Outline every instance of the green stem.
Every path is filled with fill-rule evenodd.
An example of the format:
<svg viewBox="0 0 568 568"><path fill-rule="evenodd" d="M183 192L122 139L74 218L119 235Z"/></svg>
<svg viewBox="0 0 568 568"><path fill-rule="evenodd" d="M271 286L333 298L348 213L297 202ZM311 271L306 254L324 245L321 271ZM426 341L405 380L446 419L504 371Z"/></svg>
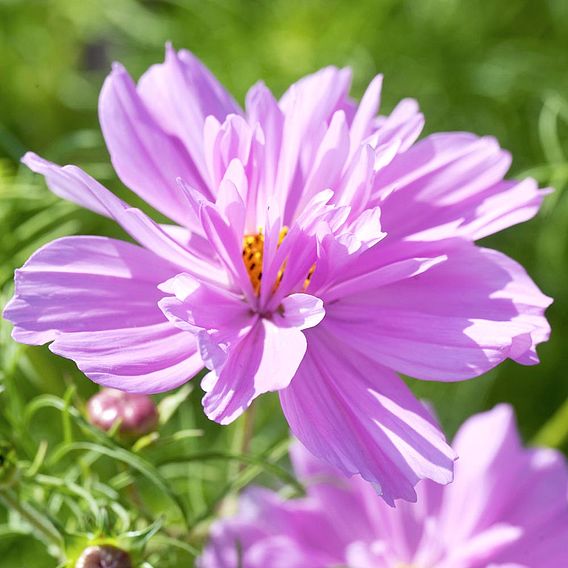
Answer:
<svg viewBox="0 0 568 568"><path fill-rule="evenodd" d="M250 449L252 438L254 434L255 408L257 408L253 402L245 414L244 419L244 426L243 437L241 447L241 455L247 455L250 453Z"/></svg>
<svg viewBox="0 0 568 568"><path fill-rule="evenodd" d="M531 441L533 445L553 447L557 448L561 447L568 438L568 398L564 403L542 427Z"/></svg>

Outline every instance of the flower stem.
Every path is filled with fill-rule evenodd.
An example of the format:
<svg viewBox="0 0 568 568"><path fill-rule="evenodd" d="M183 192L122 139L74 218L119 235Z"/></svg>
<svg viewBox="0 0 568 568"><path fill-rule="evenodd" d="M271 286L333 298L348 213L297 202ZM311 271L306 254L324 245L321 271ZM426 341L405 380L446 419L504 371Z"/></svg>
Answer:
<svg viewBox="0 0 568 568"><path fill-rule="evenodd" d="M245 414L244 419L244 423L243 436L241 446L241 455L248 455L250 452L250 448L252 439L254 432L255 410L255 406L254 401ZM244 467L245 464L241 464L241 468Z"/></svg>
<svg viewBox="0 0 568 568"><path fill-rule="evenodd" d="M545 446L558 448L562 446L568 437L568 399L552 416L542 427L531 441L531 444L539 446Z"/></svg>

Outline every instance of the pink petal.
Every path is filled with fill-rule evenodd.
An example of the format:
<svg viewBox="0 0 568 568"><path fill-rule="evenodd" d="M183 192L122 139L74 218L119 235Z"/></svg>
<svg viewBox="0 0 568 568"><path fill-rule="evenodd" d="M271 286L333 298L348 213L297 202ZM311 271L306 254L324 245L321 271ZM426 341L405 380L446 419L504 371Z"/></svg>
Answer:
<svg viewBox="0 0 568 568"><path fill-rule="evenodd" d="M296 440L291 446L289 452L294 472L305 488L308 497L320 511L325 512L329 522L345 543L356 541L366 540L373 541L376 537L374 523L377 512L383 509L373 485L356 476L349 479L344 477L341 472L327 462L317 458ZM397 512L401 505L397 505ZM385 508L390 512L392 508Z"/></svg>
<svg viewBox="0 0 568 568"><path fill-rule="evenodd" d="M187 274L182 273L160 285L160 289L174 295L161 299L159 304L166 317L175 325L181 328L195 333L202 330L222 329L237 330L243 329L249 325L252 318L249 305L241 298L225 289L212 286L199 281Z"/></svg>
<svg viewBox="0 0 568 568"><path fill-rule="evenodd" d="M204 145L205 161L211 182L215 193L217 187L225 175L227 169L233 160L238 160L245 168L249 177L249 184L256 188L256 183L252 183L258 174L257 169L261 168L261 159L255 155L259 143L256 139L257 133L240 115L229 115L222 124L211 116L207 118L204 131Z"/></svg>
<svg viewBox="0 0 568 568"><path fill-rule="evenodd" d="M293 432L311 452L342 470L347 475L359 474L368 481L378 484L382 496L390 505L398 498L414 501L417 497L413 488L419 479L428 478L444 484L452 481L453 453L443 440L443 435L432 423L425 409L396 375L355 352L320 330L326 327L325 323L308 334L309 350L291 385L280 393L283 410Z"/></svg>
<svg viewBox="0 0 568 568"><path fill-rule="evenodd" d="M502 556L508 561L514 560L536 566L555 546L555 540L563 540L560 535L551 536L551 527L559 528L568 538L568 526L566 490L568 479L568 473L564 457L556 451L548 449L525 450L518 435L513 411L509 405L499 405L492 410L472 417L463 424L455 438L454 446L460 457L457 467L455 484L446 489L444 504L440 512L440 529L454 542L461 542L499 523L505 523L522 531L522 538L508 542L504 541L500 547L493 550L492 561ZM476 500L471 500L471 486L476 487ZM544 548L539 547L548 541Z"/></svg>
<svg viewBox="0 0 568 568"><path fill-rule="evenodd" d="M179 138L184 144L190 157L204 179L208 178L204 167L203 130L206 117L211 115L223 122L228 114L241 114L239 106L208 69L190 51L182 50L177 53L169 43L166 47L165 63L151 66L140 79L137 89L140 97L155 119L164 131Z"/></svg>
<svg viewBox="0 0 568 568"><path fill-rule="evenodd" d="M188 230L187 228L176 225L164 224L159 225L163 231L183 248L191 251L196 256L202 259L206 259L210 260L213 256L213 251L207 239L203 235Z"/></svg>
<svg viewBox="0 0 568 568"><path fill-rule="evenodd" d="M273 316L277 324L286 327L295 327L301 330L312 328L319 324L325 316L325 312L322 300L314 296L300 293L296 293L288 296L283 300L279 311Z"/></svg>
<svg viewBox="0 0 568 568"><path fill-rule="evenodd" d="M261 81L250 89L246 97L246 108L249 121L252 127L259 123L265 136L262 180L261 189L262 193L257 197L259 204L265 204L274 189L282 140L284 116L271 92Z"/></svg>
<svg viewBox="0 0 568 568"><path fill-rule="evenodd" d="M179 140L163 131L154 120L140 99L132 80L124 68L116 64L104 84L100 95L99 106L100 123L114 168L123 182L147 202L182 226L186 224L191 212L185 200L178 190L176 180L179 176L206 194L211 195L209 189L205 186L190 157Z"/></svg>
<svg viewBox="0 0 568 568"><path fill-rule="evenodd" d="M364 144L359 147L352 160L340 183L337 187L337 191L335 195L335 202L339 205L347 205L351 207L354 215L359 214L367 208L371 192L376 153L371 146Z"/></svg>
<svg viewBox="0 0 568 568"><path fill-rule="evenodd" d="M495 233L514 225L527 221L534 217L541 207L544 198L551 190L538 188L537 182L531 178L527 178L521 181L505 181L495 185L487 191L482 200L478 198L475 213L469 217L472 221L463 223L459 229L460 234L470 234L476 240ZM474 203L470 203L466 206L471 208Z"/></svg>
<svg viewBox="0 0 568 568"><path fill-rule="evenodd" d="M274 314L272 320L259 318L248 332L230 347L226 361L220 370L216 370L207 380L208 393L203 400L205 411L210 418L224 424L230 422L240 415L256 397L265 392L280 390L288 386L303 358L306 350L306 340L302 330L314 327L320 323L325 314L322 301L306 294L294 294L285 299L278 314Z"/></svg>
<svg viewBox="0 0 568 568"><path fill-rule="evenodd" d="M411 236L416 240L432 240L458 236L477 239L533 217L538 210L546 191L540 191L533 179L522 182L502 182L510 164L510 155L499 148L495 140L462 133L449 133L430 136L396 158L378 174L375 180L375 190L377 194L386 196L382 205L384 227L390 235L398 239Z"/></svg>
<svg viewBox="0 0 568 568"><path fill-rule="evenodd" d="M312 166L317 145L308 153L306 147L320 136L322 129L345 100L351 83L351 72L347 69L340 70L333 67L328 67L302 79L290 87L280 100L280 107L285 116L283 131L283 144L280 155L279 165L275 187L275 194L281 197L280 210L284 212L284 222L289 225L303 191L305 180L304 164Z"/></svg>
<svg viewBox="0 0 568 568"><path fill-rule="evenodd" d="M440 541L446 551L445 561L439 562L440 566L450 568L457 564L471 566L541 566L544 559L551 561L551 566L561 566L566 558L565 542L568 537L567 493L568 475L564 456L551 449L524 449L518 434L512 407L505 405L499 405L492 410L472 417L461 426L453 445L459 456L456 466L456 481L443 490L443 500L437 514L437 533L430 538ZM472 487L475 495L472 499Z"/></svg>
<svg viewBox="0 0 568 568"><path fill-rule="evenodd" d="M189 246L183 247L165 231L139 209L133 208L115 196L99 183L83 171L75 166L67 166L61 167L29 153L26 157L26 163L36 171L46 176L49 182L58 192L60 187L67 191L73 191L73 196L80 196L86 202L93 204L97 203L97 210L93 206L89 208L103 212L117 221L125 231L146 248L166 260L181 267L192 274L198 274L207 281L213 280L219 283L227 283L227 278L220 268L211 263L210 259L206 261L198 255L189 251ZM187 200L184 194L180 192L184 197L187 206Z"/></svg>
<svg viewBox="0 0 568 568"><path fill-rule="evenodd" d="M236 517L219 520L212 525L210 533L211 541L197 561L198 568L235 568L239 563L239 550L243 566L250 568L326 568L340 564L343 557L344 538L330 526L325 514L298 501L286 501L270 491L259 487L254 487L246 490L239 501L239 507Z"/></svg>
<svg viewBox="0 0 568 568"><path fill-rule="evenodd" d="M367 88L359 104L350 128L351 146L351 150L350 154L353 154L365 138L371 134L372 122L376 116L379 109L383 77L382 75L377 75L371 82Z"/></svg>
<svg viewBox="0 0 568 568"><path fill-rule="evenodd" d="M95 382L133 392L154 392L171 389L192 378L203 367L193 337L176 329L164 317L157 304L163 294L157 288L158 282L174 276L176 269L156 255L131 244L101 237L68 237L52 242L35 253L17 273L15 295L5 309L4 317L15 324L13 337L22 343L41 344L52 341L50 348L53 352L74 360L82 371Z"/></svg>
<svg viewBox="0 0 568 568"><path fill-rule="evenodd" d="M453 446L460 458L456 469L461 475L456 477L456 482L446 489L443 507L440 512L440 524L451 532L452 538L459 542L485 527L489 526L496 520L504 520L501 515L494 515L500 508L501 499L509 495L508 485L515 482L516 474L522 465L523 452L516 428L514 415L511 406L501 405L488 412L474 416L463 424L455 438ZM476 498L473 502L467 498L472 486L476 487ZM456 518L460 518L460 523L456 524ZM492 472L499 472L498 477Z"/></svg>
<svg viewBox="0 0 568 568"><path fill-rule="evenodd" d="M236 345L232 346L227 360L219 373L212 371L213 377L208 377L208 383L212 385L203 400L204 410L209 418L223 424L228 424L237 418L257 396L266 392L279 390L288 386L305 354L306 342L304 334L297 327L278 327L268 320L260 318L249 332Z"/></svg>
<svg viewBox="0 0 568 568"><path fill-rule="evenodd" d="M430 380L462 380L482 374L509 357L523 364L537 363L535 347L549 336L549 327L543 314L551 300L540 292L521 266L498 252L465 245L448 253L448 259L420 274L377 289L345 296L338 302L328 305L325 326L338 337L342 337L356 349L382 364L414 377Z"/></svg>
<svg viewBox="0 0 568 568"><path fill-rule="evenodd" d="M219 187L216 203L216 207L222 215L229 223L237 239L241 239L245 232L247 211L245 203L248 189L246 177L241 163L236 159L231 162Z"/></svg>
<svg viewBox="0 0 568 568"><path fill-rule="evenodd" d="M235 285L249 300L254 307L256 300L250 279L242 259L242 242L235 233L233 228L217 209L215 206L204 203L200 204L200 218L205 232L210 242L220 261L225 267L232 278Z"/></svg>
<svg viewBox="0 0 568 568"><path fill-rule="evenodd" d="M376 122L377 131L366 140L375 148L383 146L389 146L397 141L398 151L403 152L412 146L422 131L424 124L424 117L419 111L418 103L412 99L403 99L397 105L390 115L383 117L379 117Z"/></svg>
<svg viewBox="0 0 568 568"><path fill-rule="evenodd" d="M456 566L487 566L487 560L492 560L499 554L501 550L505 550L523 538L523 532L522 528L500 523L496 523L486 530L474 535L466 542L462 543L449 552L446 558L437 565L441 568L453 568Z"/></svg>
<svg viewBox="0 0 568 568"><path fill-rule="evenodd" d="M77 176L73 174L79 169L74 166L66 166L62 168L43 158L32 152L27 152L23 157L21 161L31 170L44 176L47 184L51 191L58 196L102 215L109 216L109 212L90 191L85 191L83 185L76 180Z"/></svg>
<svg viewBox="0 0 568 568"><path fill-rule="evenodd" d="M111 212L98 198L96 189L101 188L100 184L85 174L78 168L74 166L68 166L60 167L32 152L28 152L22 157L22 162L33 171L44 176L47 184L51 191L60 197L105 216L112 216ZM206 240L198 233L189 231L185 226L167 225L160 225L161 229L169 235L184 248L191 250L200 257L211 258L211 250ZM196 218L193 224L189 222L185 225L191 225L193 229L197 228L200 232L201 228ZM87 189L84 185L90 185L92 189Z"/></svg>
<svg viewBox="0 0 568 568"><path fill-rule="evenodd" d="M307 203L323 189L336 187L338 183L349 152L349 131L344 112L337 111L333 116L317 151L306 178L298 208L300 212L304 210Z"/></svg>
<svg viewBox="0 0 568 568"><path fill-rule="evenodd" d="M326 301L330 302L351 295L367 291L376 290L381 287L389 285L409 278L413 278L425 272L431 268L447 260L447 256L441 255L430 258L414 258L398 261L365 273L349 278L343 278L335 284L328 284L325 292L318 290L318 293L325 297Z"/></svg>

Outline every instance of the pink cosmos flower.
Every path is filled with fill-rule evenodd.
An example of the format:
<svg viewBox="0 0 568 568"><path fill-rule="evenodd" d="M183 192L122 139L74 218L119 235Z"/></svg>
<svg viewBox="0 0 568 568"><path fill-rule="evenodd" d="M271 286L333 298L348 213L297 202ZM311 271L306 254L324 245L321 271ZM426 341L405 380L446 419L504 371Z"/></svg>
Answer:
<svg viewBox="0 0 568 568"><path fill-rule="evenodd" d="M295 471L307 485L307 496L300 499L286 500L274 492L260 487L248 489L240 500L238 513L232 518L216 521L211 530L211 540L197 564L203 568L266 568L328 568L342 566L353 568L557 568L568 565L568 471L564 457L558 452L547 449L523 449L516 431L512 409L504 404L488 412L476 415L465 422L454 440L454 448L459 456L456 466L456 480L446 488L426 480L418 485L418 504L400 503L395 510L378 499L372 487L359 478L345 479L340 472L317 460L298 444L294 446L291 455Z"/></svg>
<svg viewBox="0 0 568 568"><path fill-rule="evenodd" d="M250 88L244 111L191 53L168 48L165 63L151 67L136 85L121 65L115 65L102 90L99 110L102 129L116 173L130 189L177 224L158 224L140 210L129 206L76 166L61 167L30 153L22 161L45 178L54 193L116 220L139 245L102 237L81 236L59 239L36 252L16 275L16 291L3 316L15 323L13 338L29 345L50 342L52 352L71 359L96 383L133 392L151 393L176 388L206 366L204 409L209 417L225 425L238 417L259 394L279 390L283 410L293 432L312 452L350 474L359 474L377 485L386 500L417 498L413 487L421 477L444 483L451 481L454 456L436 425L394 371L427 380L454 381L478 376L509 357L525 365L538 363L535 346L548 338L549 328L543 313L549 302L517 263L496 251L475 247L474 240L533 217L543 197L534 180L502 181L511 159L494 140L464 133L435 134L416 143L424 121L414 100L404 100L387 116L377 116L382 78L374 78L358 106L349 96L350 70L328 67L295 83L278 102L262 82Z"/></svg>

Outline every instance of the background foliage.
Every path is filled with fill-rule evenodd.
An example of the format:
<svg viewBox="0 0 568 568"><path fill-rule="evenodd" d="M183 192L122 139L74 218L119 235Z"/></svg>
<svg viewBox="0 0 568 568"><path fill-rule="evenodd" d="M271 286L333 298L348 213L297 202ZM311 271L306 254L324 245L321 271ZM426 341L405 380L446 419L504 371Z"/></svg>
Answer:
<svg viewBox="0 0 568 568"><path fill-rule="evenodd" d="M98 129L96 110L98 92L112 60L121 60L135 77L163 57L164 41L193 50L241 101L248 87L262 77L277 95L295 79L326 64L349 65L354 69L353 95L359 96L375 72L385 72L383 111L389 111L401 97L417 97L427 118L426 132L455 129L495 135L514 156L512 176L534 175L542 184L556 187L538 218L487 240L487 245L501 249L523 263L545 292L556 299L548 313L554 331L550 342L540 348L541 366L525 368L509 362L479 380L453 384L409 383L418 394L432 401L449 436L467 415L506 400L514 404L524 438L568 450L568 355L568 196L564 195L568 177L568 3L563 0L462 1L458 0L307 0L145 0L0 0L0 283L3 303L10 296L12 272L40 245L62 235L79 233L124 236L110 222L53 197L40 180L18 166L18 159L29 148L59 163L77 163L116 192L127 195L114 175ZM7 323L1 323L0 435L14 446L19 464L19 482L9 491L0 490L5 502L14 498L22 509L19 515L0 505L0 565L9 567L57 565L44 543L52 542L50 551L56 555L61 534L70 559L90 538L108 537L136 550L137 558L157 567L189 566L206 533L207 522L218 512L222 500L259 475L262 482L300 491L287 473L285 462L287 428L274 397L266 396L256 403L254 433L249 445L250 416L222 429L202 417L198 381L170 396L161 396L163 424L158 432L133 446L94 430L84 420L84 403L96 389L72 364L40 348L23 348L10 340ZM231 496L221 506L231 507Z"/></svg>

